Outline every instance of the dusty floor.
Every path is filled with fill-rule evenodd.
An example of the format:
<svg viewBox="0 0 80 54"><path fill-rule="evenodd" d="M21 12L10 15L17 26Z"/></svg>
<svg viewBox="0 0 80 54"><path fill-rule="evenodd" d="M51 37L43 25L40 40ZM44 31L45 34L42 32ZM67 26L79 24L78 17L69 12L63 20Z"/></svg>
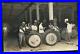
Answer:
<svg viewBox="0 0 80 54"><path fill-rule="evenodd" d="M51 46L49 46L45 44L41 44L40 46L36 48L32 48L28 46L24 47L21 49L18 48L18 46L16 38L15 37L15 41L14 38L11 39L9 39L5 42L4 43L4 51L61 51L74 50L78 50L78 39L77 38L70 40L75 44L70 45L72 44L66 44L65 41L62 40L61 42L57 42L55 45Z"/></svg>

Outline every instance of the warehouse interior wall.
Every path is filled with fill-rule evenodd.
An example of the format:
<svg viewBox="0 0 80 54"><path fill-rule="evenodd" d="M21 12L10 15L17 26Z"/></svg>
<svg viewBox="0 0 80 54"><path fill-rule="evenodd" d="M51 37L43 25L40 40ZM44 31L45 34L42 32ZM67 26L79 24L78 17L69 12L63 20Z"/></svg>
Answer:
<svg viewBox="0 0 80 54"><path fill-rule="evenodd" d="M22 14L17 17L16 16L24 10L30 3L4 3L2 4L3 6L3 24L6 24L4 23L8 24L8 26L11 33L12 30L12 33L18 31L18 28L21 22L24 20L28 23L29 21L30 23L30 9L29 8L31 8L32 9L31 14L32 22L33 24L33 21L37 19L36 12L36 3L35 3L31 6L27 8L29 9L26 9ZM69 18L71 20L77 25L77 3L54 3L53 8L54 12L53 10L54 17L52 17L57 19L57 24L61 29L61 27L65 27L64 23L64 19L67 18ZM39 15L40 21L47 20L45 21L49 22L49 12L48 3L38 3L40 4L39 7Z"/></svg>

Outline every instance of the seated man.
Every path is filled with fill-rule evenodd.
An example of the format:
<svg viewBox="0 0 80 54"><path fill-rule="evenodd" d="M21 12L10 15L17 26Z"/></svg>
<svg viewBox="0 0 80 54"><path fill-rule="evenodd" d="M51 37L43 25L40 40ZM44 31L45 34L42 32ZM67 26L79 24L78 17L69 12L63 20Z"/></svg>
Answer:
<svg viewBox="0 0 80 54"><path fill-rule="evenodd" d="M59 30L58 26L54 25L50 22L49 27L51 29L55 29L53 30L57 31Z"/></svg>
<svg viewBox="0 0 80 54"><path fill-rule="evenodd" d="M38 29L36 24L38 23L35 21L34 22L34 23L31 27L31 28L33 31L37 31Z"/></svg>
<svg viewBox="0 0 80 54"><path fill-rule="evenodd" d="M39 33L44 33L44 26L43 28L42 23L40 23L39 28Z"/></svg>

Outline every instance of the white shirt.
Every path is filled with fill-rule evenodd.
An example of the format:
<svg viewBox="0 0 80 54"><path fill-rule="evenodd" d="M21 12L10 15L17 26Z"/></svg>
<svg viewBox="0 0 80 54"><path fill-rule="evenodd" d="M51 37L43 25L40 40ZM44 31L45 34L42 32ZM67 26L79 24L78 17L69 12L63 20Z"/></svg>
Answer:
<svg viewBox="0 0 80 54"><path fill-rule="evenodd" d="M19 32L21 32L24 33L25 30L25 27L22 28L22 29L19 29ZM22 30L22 29L24 29ZM24 30L24 31L23 31Z"/></svg>
<svg viewBox="0 0 80 54"><path fill-rule="evenodd" d="M33 25L31 26L32 30L38 31L37 30L37 26L35 25Z"/></svg>
<svg viewBox="0 0 80 54"><path fill-rule="evenodd" d="M39 26L39 33L44 33L44 27L43 29L42 22Z"/></svg>
<svg viewBox="0 0 80 54"><path fill-rule="evenodd" d="M72 28L76 25L74 24L67 23L67 32L70 33L72 32Z"/></svg>

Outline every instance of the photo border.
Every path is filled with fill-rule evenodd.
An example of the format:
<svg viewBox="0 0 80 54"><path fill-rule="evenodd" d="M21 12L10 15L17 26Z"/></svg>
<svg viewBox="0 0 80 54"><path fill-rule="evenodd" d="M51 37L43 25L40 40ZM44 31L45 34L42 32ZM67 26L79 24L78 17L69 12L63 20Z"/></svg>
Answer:
<svg viewBox="0 0 80 54"><path fill-rule="evenodd" d="M9 54L9 53L13 54L16 53L14 54L20 53L18 54L28 53L26 54L30 53L28 54L32 53L30 54L34 53L33 54L37 53L40 54L40 53L45 54L47 53L52 54L54 53L55 54L55 53L58 54L60 53L63 54L65 53L66 54L70 53L71 54L79 53L80 49L79 51L80 47L79 49L80 45L79 39L80 37L80 33L79 35L80 31L80 24L79 26L80 20L80 5L79 0L1 0L0 3L0 52L1 54L4 53L8 53ZM2 3L7 3L5 2L9 3L7 2L77 2L78 3L77 7L78 17L78 51L75 52L71 51L65 52L67 51L61 52L63 51L56 51L42 52L13 52L15 53L11 52L3 52L3 40L2 36L3 38L2 27L2 10L3 12L2 7Z"/></svg>

